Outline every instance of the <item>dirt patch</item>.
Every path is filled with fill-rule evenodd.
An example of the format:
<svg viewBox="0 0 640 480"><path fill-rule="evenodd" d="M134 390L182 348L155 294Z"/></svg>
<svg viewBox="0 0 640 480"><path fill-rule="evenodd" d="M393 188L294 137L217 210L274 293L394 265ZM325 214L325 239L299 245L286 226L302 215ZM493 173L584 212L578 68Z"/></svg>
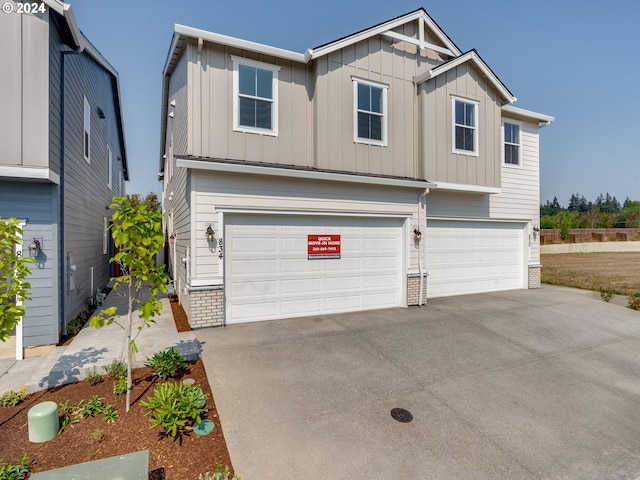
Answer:
<svg viewBox="0 0 640 480"><path fill-rule="evenodd" d="M182 306L178 301L177 297L170 299L170 303L172 311L175 324L178 332L186 332L192 330L188 321L188 318Z"/></svg>
<svg viewBox="0 0 640 480"><path fill-rule="evenodd" d="M541 255L542 273L542 282L596 291L603 289L611 289L620 294L629 295L640 291L640 252L630 252L625 253L551 254Z"/></svg>

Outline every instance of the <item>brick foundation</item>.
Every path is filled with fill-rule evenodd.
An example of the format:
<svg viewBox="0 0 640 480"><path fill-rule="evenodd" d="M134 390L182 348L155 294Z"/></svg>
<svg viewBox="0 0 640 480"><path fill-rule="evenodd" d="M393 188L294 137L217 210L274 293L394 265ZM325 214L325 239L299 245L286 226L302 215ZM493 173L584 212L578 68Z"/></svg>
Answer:
<svg viewBox="0 0 640 480"><path fill-rule="evenodd" d="M419 295L420 275L418 274L407 275L407 306L415 305L419 305ZM422 303L425 304L427 295L427 277L428 276L424 275L423 288Z"/></svg>
<svg viewBox="0 0 640 480"><path fill-rule="evenodd" d="M540 288L541 284L541 265L530 265L528 268L528 288L533 289Z"/></svg>
<svg viewBox="0 0 640 480"><path fill-rule="evenodd" d="M219 326L223 326L224 316L224 295L222 286L198 288L188 289L186 294L189 298L184 304L185 312L188 316L190 326L194 329L206 327Z"/></svg>

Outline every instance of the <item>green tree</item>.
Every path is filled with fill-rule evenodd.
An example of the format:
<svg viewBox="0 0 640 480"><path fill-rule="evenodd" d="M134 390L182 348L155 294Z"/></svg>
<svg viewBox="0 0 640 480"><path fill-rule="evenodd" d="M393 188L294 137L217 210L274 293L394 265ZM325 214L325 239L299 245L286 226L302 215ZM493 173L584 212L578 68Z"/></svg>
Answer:
<svg viewBox="0 0 640 480"><path fill-rule="evenodd" d="M145 204L150 212L161 212L161 204L156 193L150 191L144 198L140 193L131 194L127 194L126 197L134 208L141 204Z"/></svg>
<svg viewBox="0 0 640 480"><path fill-rule="evenodd" d="M112 216L111 233L118 251L110 260L121 265L122 275L113 278L115 290L122 288L124 290L121 294L127 299L126 321L122 322L115 306L105 309L91 319L90 326L98 328L115 323L126 331L127 378L126 411L130 411L130 402L132 385L131 374L132 356L136 348L135 340L141 331L155 323L154 316L160 313L162 305L157 296L159 292L165 292L168 279L164 273L164 265L156 265L154 258L163 245L162 220L160 211L150 211L146 203L139 203L134 206L132 201L126 197L114 197L111 208L115 210ZM148 299L143 302L142 296L148 288ZM138 312L138 318L134 320L134 311Z"/></svg>
<svg viewBox="0 0 640 480"><path fill-rule="evenodd" d="M626 228L640 228L640 201L629 201L628 198L625 202L625 206L622 211Z"/></svg>
<svg viewBox="0 0 640 480"><path fill-rule="evenodd" d="M17 300L22 301L30 299L29 292L31 286L25 279L31 272L28 263L35 263L34 258L18 255L15 250L15 245L21 243L22 233L18 220L14 218L9 218L5 220L0 219L0 341L4 342L10 337L10 332L20 321L26 310L23 305L17 305Z"/></svg>

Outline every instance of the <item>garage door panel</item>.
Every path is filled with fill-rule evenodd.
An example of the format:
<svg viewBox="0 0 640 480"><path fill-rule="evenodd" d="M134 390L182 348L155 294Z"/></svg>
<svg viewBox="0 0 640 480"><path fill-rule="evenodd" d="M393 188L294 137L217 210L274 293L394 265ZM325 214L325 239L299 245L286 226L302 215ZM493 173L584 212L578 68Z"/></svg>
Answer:
<svg viewBox="0 0 640 480"><path fill-rule="evenodd" d="M524 235L523 224L487 222L430 220L427 224L427 271L429 275L427 285L428 296L433 297L522 288L524 283Z"/></svg>
<svg viewBox="0 0 640 480"><path fill-rule="evenodd" d="M225 307L227 323L231 323L344 311L402 305L403 276L402 229L405 219L282 216L272 215L228 215L225 219L226 252L225 261ZM308 235L340 235L340 259L307 259ZM264 308L264 316L259 312Z"/></svg>
<svg viewBox="0 0 640 480"><path fill-rule="evenodd" d="M322 282L320 278L300 279L301 278L293 280L281 280L281 292L283 295L290 294L300 294L298 293L312 294L318 291L321 287Z"/></svg>

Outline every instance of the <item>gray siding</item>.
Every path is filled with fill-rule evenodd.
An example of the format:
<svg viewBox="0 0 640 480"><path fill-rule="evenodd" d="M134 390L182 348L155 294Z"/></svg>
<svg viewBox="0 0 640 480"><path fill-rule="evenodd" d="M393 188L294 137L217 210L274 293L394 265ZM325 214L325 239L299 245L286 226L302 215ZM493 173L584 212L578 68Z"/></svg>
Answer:
<svg viewBox="0 0 640 480"><path fill-rule="evenodd" d="M36 259L38 264L30 266L32 273L27 280L31 283L31 300L25 302L26 314L23 320L24 346L30 346L57 343L59 339L58 331L59 307L58 297L57 212L57 186L51 184L30 182L0 182L0 218L14 217L28 222L23 229L23 252L28 255L28 247L34 237L41 242L42 250Z"/></svg>
<svg viewBox="0 0 640 480"><path fill-rule="evenodd" d="M0 142L2 149L0 156L0 165L44 168L48 167L48 120L46 115L48 99L48 14L32 15L6 14L0 15L0 57L3 61L2 74L0 78L0 89L3 93L3 114L0 119Z"/></svg>
<svg viewBox="0 0 640 480"><path fill-rule="evenodd" d="M64 241L63 251L65 322L67 322L86 306L91 296L91 268L94 268L94 289L104 287L109 281L109 255L103 252L104 217L110 217L111 213L108 208L114 195L120 195L118 177L122 168L119 132L113 78L87 54L65 56L64 127ZM85 96L91 107L90 163L83 157L84 111L84 100ZM108 187L108 168L107 145L112 149L112 187ZM104 112L105 119L98 117L98 107ZM70 265L75 265L75 271L71 272Z"/></svg>
<svg viewBox="0 0 640 480"><path fill-rule="evenodd" d="M463 64L433 79L424 82L419 88L421 115L421 158L426 178L431 181L437 181L461 184L500 187L500 122L501 118L500 101L493 87L469 64ZM453 153L452 131L453 127L452 95L479 102L478 109L478 156Z"/></svg>

